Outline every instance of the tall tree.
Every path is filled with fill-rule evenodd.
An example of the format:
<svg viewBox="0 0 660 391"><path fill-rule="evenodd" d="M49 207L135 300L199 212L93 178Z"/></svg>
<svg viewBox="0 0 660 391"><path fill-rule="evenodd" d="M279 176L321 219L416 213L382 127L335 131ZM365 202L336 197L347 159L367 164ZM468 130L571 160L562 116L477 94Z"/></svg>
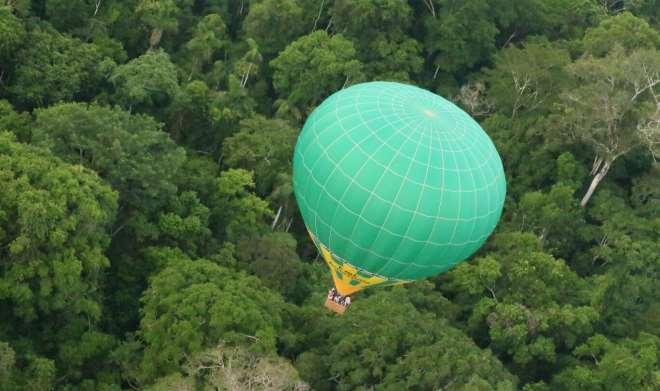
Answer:
<svg viewBox="0 0 660 391"><path fill-rule="evenodd" d="M222 49L228 47L228 42L226 34L226 27L224 22L220 15L214 14L210 14L202 18L194 28L193 37L184 45L190 56L191 69L188 78L189 79L196 73L201 73L204 67L208 65L213 60L215 55Z"/></svg>
<svg viewBox="0 0 660 391"><path fill-rule="evenodd" d="M245 19L244 24L246 36L254 40L265 57L269 60L277 56L288 44L296 39L305 31L307 26L311 21L311 15L304 15L303 10L297 0L264 0L251 5L248 14Z"/></svg>
<svg viewBox="0 0 660 391"><path fill-rule="evenodd" d="M660 32L649 25L647 21L628 12L624 12L619 14L611 16L602 20L599 25L588 30L585 34L583 40L583 45L586 52L597 57L602 57L606 55L617 45L629 50L642 49L660 49Z"/></svg>
<svg viewBox="0 0 660 391"><path fill-rule="evenodd" d="M569 66L568 70L574 79L574 84L564 92L562 118L570 135L592 147L595 153L591 184L581 200L581 206L586 206L597 187L605 177L616 160L636 148L645 146L655 157L660 143L660 50L637 50L627 53L620 47L615 47L605 58L584 57Z"/></svg>
<svg viewBox="0 0 660 391"><path fill-rule="evenodd" d="M317 31L300 38L292 43L275 59L269 63L274 68L273 84L280 97L288 102L302 113L307 113L325 97L334 91L362 79L362 64L355 58L356 54L353 44L340 35L330 36L324 31Z"/></svg>
<svg viewBox="0 0 660 391"><path fill-rule="evenodd" d="M149 289L144 293L140 335L146 345L141 365L147 380L179 369L187 356L217 345L222 342L248 344L255 351L274 353L277 332L281 325L280 312L282 303L280 298L262 285L258 279L224 268L204 259L192 260L182 258L170 260L169 265L152 278Z"/></svg>
<svg viewBox="0 0 660 391"><path fill-rule="evenodd" d="M387 291L380 291L351 305L351 309L341 318L329 319L325 317L317 320L318 324L308 338L325 338L324 342L319 341L310 351L299 356L296 362L303 379L311 381L314 388L327 389L327 381L336 382L336 389L371 388L396 389L449 389L474 388L513 390L517 381L491 353L481 350L462 332L450 326L446 320L437 318L434 314L421 312L414 307L403 288Z"/></svg>
<svg viewBox="0 0 660 391"><path fill-rule="evenodd" d="M495 22L492 7L486 2L475 0L462 1L450 0L443 0L442 5L442 11L435 16L431 15L425 16L424 21L425 32L424 39L424 48L428 56L432 58L434 67L433 78L438 76L439 71L459 75L467 70L488 59L495 50L495 39L498 31Z"/></svg>
<svg viewBox="0 0 660 391"><path fill-rule="evenodd" d="M13 14L11 8L6 6L0 6L0 34L3 38L0 42L0 73L5 77L0 77L0 84L6 78L6 74L9 70L9 64L16 50L21 44L25 37L25 29L21 20Z"/></svg>
<svg viewBox="0 0 660 391"><path fill-rule="evenodd" d="M26 107L44 106L61 101L76 99L90 99L98 87L101 77L99 66L101 55L95 45L81 42L80 40L63 35L51 28L36 28L30 32L26 38L31 44L24 47L16 53L15 64L15 70L11 77L8 89L10 94L17 102Z"/></svg>
<svg viewBox="0 0 660 391"><path fill-rule="evenodd" d="M179 89L177 70L176 66L172 63L168 54L161 50L152 50L143 55L117 67L112 74L109 79L115 88L114 100L129 110L155 110L168 105Z"/></svg>
<svg viewBox="0 0 660 391"><path fill-rule="evenodd" d="M95 369L101 372L104 365L104 357L114 343L111 337L98 331L102 313L102 287L105 269L109 268L109 262L104 253L110 242L109 230L117 207L117 195L89 169L67 164L42 150L15 142L7 132L0 134L0 186L4 189L0 202L0 258L4 260L0 266L0 309L3 315L0 325L0 335L17 341L16 349L21 362L26 359L36 365L41 365L29 357L42 355L54 360L58 378L74 383L97 374L88 366L96 359Z"/></svg>
<svg viewBox="0 0 660 391"><path fill-rule="evenodd" d="M657 375L660 351L660 340L657 336L645 333L641 333L637 338L614 342L602 335L595 335L574 350L574 356L579 359L576 365L558 374L553 380L553 386L558 389L623 390L631 389L644 390L650 390L660 388L660 380Z"/></svg>

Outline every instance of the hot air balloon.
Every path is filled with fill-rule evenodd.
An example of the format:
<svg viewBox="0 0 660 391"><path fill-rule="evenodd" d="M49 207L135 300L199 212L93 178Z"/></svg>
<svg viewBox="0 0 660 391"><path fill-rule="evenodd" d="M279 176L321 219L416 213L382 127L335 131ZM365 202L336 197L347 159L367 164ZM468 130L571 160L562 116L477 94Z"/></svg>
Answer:
<svg viewBox="0 0 660 391"><path fill-rule="evenodd" d="M493 231L501 215L506 191L506 183L501 159L492 141L475 120L448 100L421 88L395 82L368 82L354 85L334 93L313 111L305 123L296 144L293 163L293 182L296 199L308 232L331 271L337 292L345 297L367 287L400 284L433 276L448 270L477 251Z"/></svg>

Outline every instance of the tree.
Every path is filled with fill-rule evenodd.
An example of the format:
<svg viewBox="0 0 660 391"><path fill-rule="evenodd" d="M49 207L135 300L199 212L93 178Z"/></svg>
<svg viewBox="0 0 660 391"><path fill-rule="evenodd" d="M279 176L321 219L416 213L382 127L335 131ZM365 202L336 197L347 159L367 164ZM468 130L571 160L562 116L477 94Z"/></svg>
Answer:
<svg viewBox="0 0 660 391"><path fill-rule="evenodd" d="M228 38L226 34L226 27L224 22L220 15L215 14L207 15L198 22L194 30L193 36L185 45L191 59L192 64L190 74L188 78L189 80L194 73L201 73L202 69L211 62L217 52L222 49L228 46Z"/></svg>
<svg viewBox="0 0 660 391"><path fill-rule="evenodd" d="M585 52L596 57L603 57L610 53L614 47L618 45L627 50L646 49L660 49L660 32L650 26L646 20L635 16L629 12L623 12L616 15L603 19L599 25L588 30L585 34L583 40Z"/></svg>
<svg viewBox="0 0 660 391"><path fill-rule="evenodd" d="M443 11L436 16L430 15L425 16L424 21L425 32L424 39L424 47L429 57L433 58L435 68L432 78L436 78L440 70L452 74L459 74L488 59L495 50L495 38L498 32L491 6L486 2L472 0L466 1L445 0L441 3Z"/></svg>
<svg viewBox="0 0 660 391"><path fill-rule="evenodd" d="M243 242L238 250L238 258L247 264L245 268L255 275L261 278L265 285L287 297L300 296L301 287L299 281L303 268L299 257L296 252L296 241L291 234L283 232L271 232L248 242Z"/></svg>
<svg viewBox="0 0 660 391"><path fill-rule="evenodd" d="M658 309L657 304L660 297L654 287L660 275L657 236L654 220L641 217L631 210L624 199L604 190L595 197L589 216L597 224L595 235L596 243L585 256L591 265L592 304L601 312L601 330L611 336L634 336L640 331L656 333L660 330L660 320L655 313Z"/></svg>
<svg viewBox="0 0 660 391"><path fill-rule="evenodd" d="M248 344L253 351L274 353L275 349L275 339L282 322L279 313L282 303L280 298L262 285L258 279L224 268L206 260L178 259L168 265L151 279L149 288L143 295L142 319L139 333L145 344L144 356L141 365L146 379L151 379L178 369L188 355L200 352L222 342Z"/></svg>
<svg viewBox="0 0 660 391"><path fill-rule="evenodd" d="M330 12L335 30L351 40L357 49L358 58L365 66L365 73L369 79L376 79L408 81L422 69L423 59L420 54L421 46L416 40L406 35L412 24L412 8L405 2L394 0L379 0L353 1L337 0L332 6Z"/></svg>
<svg viewBox="0 0 660 391"><path fill-rule="evenodd" d="M176 66L171 62L168 54L161 50L151 51L116 68L109 79L115 88L114 100L129 110L138 109L146 110L155 109L168 105L179 89Z"/></svg>
<svg viewBox="0 0 660 391"><path fill-rule="evenodd" d="M151 29L149 37L149 43L152 48L158 46L164 32L176 32L178 28L178 18L181 12L178 3L189 3L189 0L140 0L135 10L143 22Z"/></svg>
<svg viewBox="0 0 660 391"><path fill-rule="evenodd" d="M488 388L511 390L515 388L516 380L490 352L481 350L460 331L448 325L446 320L438 319L435 315L418 311L410 302L404 289L400 288L389 291L379 291L368 297L355 302L343 317L331 319L321 319L316 332L327 333L327 341L313 350L319 355L304 354L296 361L303 379L325 378L335 379L337 389L352 389L357 387L391 389L460 389L468 384ZM307 373L305 368L313 368L321 373ZM311 383L314 388L323 388L323 384ZM320 361L314 366L310 360Z"/></svg>
<svg viewBox="0 0 660 391"><path fill-rule="evenodd" d="M498 109L513 118L522 113L536 113L546 111L557 101L563 84L567 78L565 67L570 61L569 53L563 49L555 47L548 42L529 40L520 48L513 46L506 47L494 56L494 68L486 70L488 89L488 97Z"/></svg>
<svg viewBox="0 0 660 391"><path fill-rule="evenodd" d="M26 46L17 52L15 62L15 70L8 88L10 94L17 102L26 107L44 106L66 100L90 98L98 86L101 78L98 66L101 61L101 55L93 44L84 43L77 39L68 37L48 28L37 28L29 32L26 40L33 44Z"/></svg>
<svg viewBox="0 0 660 391"><path fill-rule="evenodd" d="M203 81L195 80L181 86L177 92L167 110L168 114L167 129L173 140L197 152L208 153L212 152L212 147L218 143L216 134L220 133L220 130L215 127L212 122L210 102L213 96L213 92Z"/></svg>
<svg viewBox="0 0 660 391"><path fill-rule="evenodd" d="M260 195L267 196L272 192L278 174L291 171L291 159L298 131L281 119L267 119L261 115L251 118L241 121L239 132L226 139L223 144L224 163L230 167L247 169L255 172L256 189Z"/></svg>
<svg viewBox="0 0 660 391"><path fill-rule="evenodd" d="M296 0L264 0L250 6L250 9L245 19L244 24L246 35L249 39L253 39L263 54L268 59L272 59L288 45L302 34L305 27L303 10Z"/></svg>
<svg viewBox="0 0 660 391"><path fill-rule="evenodd" d="M110 271L109 292L106 298L111 305L114 324L123 326L137 320L138 298L152 269L150 265L140 262L140 248L161 239L166 243L175 242L193 253L201 246L200 241L209 236L208 227L204 226L209 212L199 204L193 194L177 195L177 172L185 160L185 152L172 141L157 122L150 117L142 115L133 115L117 107L113 108L94 104L64 103L36 111L36 120L33 132L33 143L46 147L56 155L72 163L82 165L94 170L115 189L119 192L119 212L111 232L113 241L110 251L113 260ZM189 233L195 233L199 237L187 238ZM212 241L205 241L207 245L212 246Z"/></svg>
<svg viewBox="0 0 660 391"><path fill-rule="evenodd" d="M91 1L89 0L46 0L44 5L46 17L54 27L60 31L73 33L80 36L84 35L84 31L88 29L91 18L97 15L100 5L98 0Z"/></svg>
<svg viewBox="0 0 660 391"><path fill-rule="evenodd" d="M160 209L167 197L175 193L174 175L185 159L185 152L173 143L166 133L161 131L161 125L150 117L142 115L133 115L119 108L114 108L93 104L65 103L36 111L36 122L33 131L33 142L37 145L48 147L53 153L72 163L82 164L95 170L115 188L120 192L120 200L123 206L121 223L126 224L126 218L138 211L145 215Z"/></svg>
<svg viewBox="0 0 660 391"><path fill-rule="evenodd" d="M566 354L593 333L598 317L596 310L588 305L587 285L563 262L540 250L540 244L537 238L530 234L509 232L494 236L488 256L478 258L473 262L461 264L447 274L444 289L456 296L456 300L467 313L467 326L474 338L492 348L504 362L511 362L511 368L524 382L540 380L548 365L554 365L561 361L561 355Z"/></svg>
<svg viewBox="0 0 660 391"><path fill-rule="evenodd" d="M222 231L218 233L228 240L235 243L244 240L248 240L266 232L268 226L264 219L272 215L267 202L249 191L254 188L253 173L242 169L231 169L222 172L216 182L216 191L214 195L213 210L217 225Z"/></svg>
<svg viewBox="0 0 660 391"><path fill-rule="evenodd" d="M25 29L21 20L14 15L10 7L0 6L0 36L4 37L0 43L0 70L6 72L7 70L9 60L11 60L15 51L22 43L25 37Z"/></svg>
<svg viewBox="0 0 660 391"><path fill-rule="evenodd" d="M117 207L117 194L101 181L95 173L83 167L69 165L42 150L13 141L9 133L1 133L0 138L0 185L3 189L3 196L0 201L0 257L3 261L0 267L0 309L4 315L0 325L3 335L18 341L20 361L26 360L34 365L35 382L45 377L35 372L54 372L53 362L43 359L30 359L35 355L43 355L54 360L57 365L57 374L75 382L91 374L86 369L91 360L95 360L97 370L104 367L103 357L114 342L111 337L98 331L102 313L102 285L109 262L104 253L110 242L109 230Z"/></svg>
<svg viewBox="0 0 660 391"><path fill-rule="evenodd" d="M595 152L594 164L591 173L593 178L589 187L581 201L581 206L585 207L599 184L605 177L615 161L622 156L639 147L648 147L654 156L660 139L660 95L659 91L660 75L660 53L656 50L636 50L628 54L620 47L615 47L605 58L584 57L569 66L568 70L574 79L574 85L563 93L563 106L562 115L571 136L591 146Z"/></svg>
<svg viewBox="0 0 660 391"><path fill-rule="evenodd" d="M411 7L405 2L394 0L363 0L358 2L347 0L335 0L330 11L334 28L338 33L355 40L356 46L365 48L369 46L369 42L380 36L391 38L405 36L413 21Z"/></svg>
<svg viewBox="0 0 660 391"><path fill-rule="evenodd" d="M521 229L526 230L528 229L536 233L542 246L555 255L565 257L572 255L584 241L586 226L584 214L577 201L573 196L576 190L575 186L563 183L553 185L549 192L545 193L538 191L525 193L520 201L516 223L520 224Z"/></svg>
<svg viewBox="0 0 660 391"><path fill-rule="evenodd" d="M637 338L613 342L604 336L599 334L595 335L574 350L574 356L580 360L576 365L558 374L553 380L553 386L559 389L620 390L634 389L643 390L651 390L660 387L660 380L657 375L658 359L660 348L660 339L656 336L642 332Z"/></svg>
<svg viewBox="0 0 660 391"><path fill-rule="evenodd" d="M235 71L240 78L240 83L241 87L245 88L252 74L258 74L261 68L261 65L263 61L263 57L256 42L249 37L246 41L248 45L248 49L241 59L235 64Z"/></svg>
<svg viewBox="0 0 660 391"><path fill-rule="evenodd" d="M632 189L631 200L633 206L640 215L650 218L660 210L660 193L658 193L660 186L660 164L655 163L649 172L642 176L635 179L634 184Z"/></svg>
<svg viewBox="0 0 660 391"><path fill-rule="evenodd" d="M220 91L213 95L209 103L212 124L220 130L209 141L207 145L212 147L212 153L220 153L222 140L238 131L240 121L254 115L256 108L256 101L238 78L234 75L229 75L226 90Z"/></svg>
<svg viewBox="0 0 660 391"><path fill-rule="evenodd" d="M292 43L275 59L269 63L274 70L273 81L275 89L281 98L287 101L302 112L308 112L330 93L349 84L362 79L362 65L355 57L356 53L352 43L340 35L330 36L324 31L317 31L300 38Z"/></svg>
<svg viewBox="0 0 660 391"><path fill-rule="evenodd" d="M399 41L394 41L384 37L380 37L370 42L368 47L361 56L361 60L365 65L365 73L371 79L386 80L408 82L417 74L422 70L423 62L423 58L421 55L421 45L415 39L405 38Z"/></svg>
<svg viewBox="0 0 660 391"><path fill-rule="evenodd" d="M31 119L29 114L16 112L11 104L6 100L0 100L0 131L7 130L14 133L19 141L29 141L30 137L30 131Z"/></svg>
<svg viewBox="0 0 660 391"><path fill-rule="evenodd" d="M285 390L300 391L309 390L308 386L300 380L296 369L286 360L271 354L267 355L257 354L241 346L228 346L222 345L209 349L190 358L184 366L185 377L178 373L157 380L155 384L146 389L153 391L177 389L183 391L192 391L196 389L195 385L201 383L206 387L225 390L255 390L274 391Z"/></svg>

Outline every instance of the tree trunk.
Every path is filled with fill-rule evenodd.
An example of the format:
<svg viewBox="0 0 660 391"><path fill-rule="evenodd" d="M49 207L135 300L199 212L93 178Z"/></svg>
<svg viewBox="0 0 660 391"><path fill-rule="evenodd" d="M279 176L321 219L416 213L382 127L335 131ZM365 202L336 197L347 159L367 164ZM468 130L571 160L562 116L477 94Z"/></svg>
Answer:
<svg viewBox="0 0 660 391"><path fill-rule="evenodd" d="M153 28L150 34L150 35L149 39L150 49L155 47L158 46L161 40L163 32L161 29Z"/></svg>
<svg viewBox="0 0 660 391"><path fill-rule="evenodd" d="M272 223L271 228L273 230L274 230L281 215L283 208L283 207L281 204L278 209L277 213Z"/></svg>
<svg viewBox="0 0 660 391"><path fill-rule="evenodd" d="M580 203L581 207L585 207L589 201L597 187L602 180L608 172L613 162L614 161L605 160L603 164L593 178L591 183L587 191L582 199Z"/></svg>
<svg viewBox="0 0 660 391"><path fill-rule="evenodd" d="M322 14L323 9L325 0L322 0L319 9L319 11L313 25L312 32L316 30L317 24Z"/></svg>

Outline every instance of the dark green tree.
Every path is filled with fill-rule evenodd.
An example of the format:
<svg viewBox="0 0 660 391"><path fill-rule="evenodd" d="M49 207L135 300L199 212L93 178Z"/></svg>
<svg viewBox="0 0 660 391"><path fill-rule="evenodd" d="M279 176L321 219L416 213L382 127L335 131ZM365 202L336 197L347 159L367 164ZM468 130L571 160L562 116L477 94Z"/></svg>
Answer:
<svg viewBox="0 0 660 391"><path fill-rule="evenodd" d="M141 325L139 334L146 344L141 366L147 380L179 369L188 355L203 351L222 342L248 344L255 351L274 352L277 333L281 325L280 315L281 299L266 288L256 278L224 268L204 259L192 261L186 258L170 259L166 267L151 279L149 289L144 293Z"/></svg>
<svg viewBox="0 0 660 391"><path fill-rule="evenodd" d="M60 101L78 99L84 100L92 97L99 86L102 76L100 72L99 65L102 59L99 51L95 45L86 43L59 33L51 28L36 28L29 32L25 39L31 43L17 52L15 56L15 70L10 79L8 90L11 96L16 102L25 107L46 106Z"/></svg>
<svg viewBox="0 0 660 391"><path fill-rule="evenodd" d="M56 372L58 378L74 383L86 377L93 378L102 372L108 351L114 344L113 338L99 331L102 309L104 272L110 265L104 253L110 242L109 232L117 206L117 195L89 169L67 164L42 150L15 142L7 132L0 134L0 184L4 190L0 202L0 257L3 261L0 267L0 308L4 314L0 324L0 336L17 341L16 350L21 364L27 361L34 372L34 381L46 387ZM47 356L52 362L34 356Z"/></svg>
<svg viewBox="0 0 660 391"><path fill-rule="evenodd" d="M275 59L270 64L274 70L273 79L273 84L281 99L285 100L291 108L296 110L301 114L306 114L325 97L338 89L362 79L362 65L356 58L356 53L352 43L340 35L330 36L324 31L317 31L300 38L292 43Z"/></svg>
<svg viewBox="0 0 660 391"><path fill-rule="evenodd" d="M179 88L176 66L171 62L168 54L161 50L147 52L147 53L125 64L116 67L109 79L116 89L113 100L129 110L154 110L168 105L176 94Z"/></svg>

